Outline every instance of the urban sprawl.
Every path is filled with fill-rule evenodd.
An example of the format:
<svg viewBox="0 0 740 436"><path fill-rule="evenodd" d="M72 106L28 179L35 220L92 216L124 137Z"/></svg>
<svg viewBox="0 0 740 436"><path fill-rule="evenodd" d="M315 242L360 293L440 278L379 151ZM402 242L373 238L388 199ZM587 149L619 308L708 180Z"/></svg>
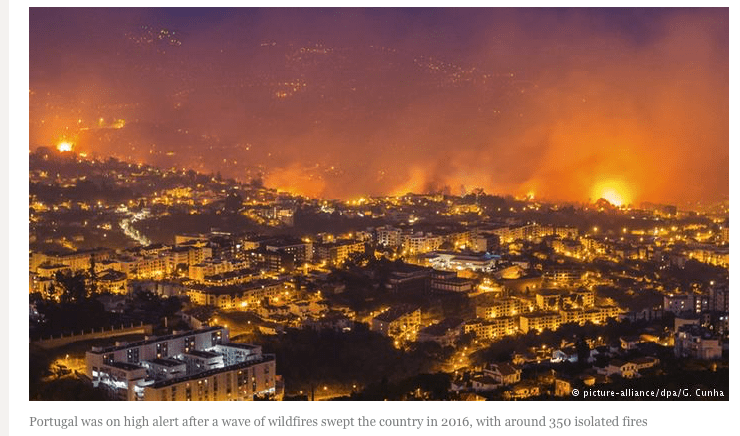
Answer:
<svg viewBox="0 0 740 436"><path fill-rule="evenodd" d="M714 399L727 396L729 327L729 204L685 208L659 204L615 205L603 199L577 205L540 201L532 194L522 198L486 194L480 190L334 200L309 198L264 187L259 179L244 183L186 169L164 169L112 159L98 160L70 152L41 147L30 154L30 240L29 265L31 373L31 399L212 400L297 399L428 400L570 399L573 389L701 389Z"/></svg>

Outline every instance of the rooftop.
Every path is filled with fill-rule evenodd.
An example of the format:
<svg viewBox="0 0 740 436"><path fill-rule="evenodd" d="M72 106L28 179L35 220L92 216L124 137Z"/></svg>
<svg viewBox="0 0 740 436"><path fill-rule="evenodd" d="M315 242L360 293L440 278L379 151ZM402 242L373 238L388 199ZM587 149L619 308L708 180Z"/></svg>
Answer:
<svg viewBox="0 0 740 436"><path fill-rule="evenodd" d="M191 350L187 352L184 354L194 356L199 358L208 359L221 356L221 354L219 353L203 350Z"/></svg>
<svg viewBox="0 0 740 436"><path fill-rule="evenodd" d="M114 361L107 364L107 366L113 367L121 369L128 371L130 371L138 369L144 369L144 368L138 365L130 363L124 362L118 362Z"/></svg>
<svg viewBox="0 0 740 436"><path fill-rule="evenodd" d="M264 355L259 359L242 362L232 365L192 374L187 376L158 381L152 384L151 387L156 389L192 380L202 379L219 373L239 369L247 368L263 362L276 360L274 355Z"/></svg>
<svg viewBox="0 0 740 436"><path fill-rule="evenodd" d="M374 318L380 321L391 322L407 314L409 314L419 309L418 307L408 306L396 306L380 314Z"/></svg>
<svg viewBox="0 0 740 436"><path fill-rule="evenodd" d="M146 361L156 365L170 367L174 367L182 365L186 363L179 360L170 358L156 358L154 359L150 359Z"/></svg>
<svg viewBox="0 0 740 436"><path fill-rule="evenodd" d="M112 352L149 344L190 336L195 334L219 331L225 329L218 326L214 326L210 327L206 327L202 329L186 331L168 335L150 338L145 340L121 345L106 347L95 347L89 352L95 354L100 354Z"/></svg>

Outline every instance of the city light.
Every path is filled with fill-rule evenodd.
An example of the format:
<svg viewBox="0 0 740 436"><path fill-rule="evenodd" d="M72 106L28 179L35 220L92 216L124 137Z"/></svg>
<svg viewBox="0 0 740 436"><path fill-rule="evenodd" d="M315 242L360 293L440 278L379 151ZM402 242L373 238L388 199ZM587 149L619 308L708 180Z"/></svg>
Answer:
<svg viewBox="0 0 740 436"><path fill-rule="evenodd" d="M11 253L29 263L14 273L28 275L30 362L30 400L107 398L132 401L283 400L575 400L573 393L636 386L664 392L669 381L689 380L705 388L725 389L729 364L729 189L727 179L727 10L721 8L684 12L572 10L386 10L379 21L372 11L228 11L228 21L210 10L94 11L37 8L31 15L29 106L28 198L16 207L29 216L29 241Z"/></svg>

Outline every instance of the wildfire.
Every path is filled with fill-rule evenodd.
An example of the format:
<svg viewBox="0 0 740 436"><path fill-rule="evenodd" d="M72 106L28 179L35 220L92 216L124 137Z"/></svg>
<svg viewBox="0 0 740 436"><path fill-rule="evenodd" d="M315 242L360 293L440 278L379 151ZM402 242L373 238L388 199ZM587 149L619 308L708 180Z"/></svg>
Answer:
<svg viewBox="0 0 740 436"><path fill-rule="evenodd" d="M58 151L63 152L71 152L73 148L73 144L69 142L63 141L64 142L60 142L57 146Z"/></svg>
<svg viewBox="0 0 740 436"><path fill-rule="evenodd" d="M617 180L605 180L597 183L592 190L592 198L599 199L597 198L602 198L608 201L615 206L619 207L630 203L632 199L630 189L624 182Z"/></svg>

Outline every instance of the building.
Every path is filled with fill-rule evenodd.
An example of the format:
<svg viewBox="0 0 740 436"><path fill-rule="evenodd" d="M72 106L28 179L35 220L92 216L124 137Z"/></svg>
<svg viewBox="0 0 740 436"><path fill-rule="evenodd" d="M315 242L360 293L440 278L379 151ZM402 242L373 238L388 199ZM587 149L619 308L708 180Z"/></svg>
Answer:
<svg viewBox="0 0 740 436"><path fill-rule="evenodd" d="M301 320L301 328L310 328L318 331L323 330L330 330L346 332L353 330L356 323L343 312L333 310L322 314L320 317L310 317Z"/></svg>
<svg viewBox="0 0 740 436"><path fill-rule="evenodd" d="M281 252L289 254L296 266L302 265L313 260L313 244L311 241L291 238L272 240L264 244L264 248L270 252Z"/></svg>
<svg viewBox="0 0 740 436"><path fill-rule="evenodd" d="M486 302L476 305L476 317L485 319L502 317L505 316L515 316L524 313L531 312L533 309L531 302L517 297L501 297L489 302Z"/></svg>
<svg viewBox="0 0 740 436"><path fill-rule="evenodd" d="M720 312L729 312L729 283L725 282L718 284L712 284L709 289L709 305L708 309L711 311Z"/></svg>
<svg viewBox="0 0 740 436"><path fill-rule="evenodd" d="M663 310L666 312L671 312L675 314L680 314L684 312L700 313L702 310L702 296L695 294L670 294L668 295L664 295L663 300Z"/></svg>
<svg viewBox="0 0 740 436"><path fill-rule="evenodd" d="M419 308L404 306L398 306L385 311L372 319L370 329L390 337L408 340L415 340L421 325L421 312Z"/></svg>
<svg viewBox="0 0 740 436"><path fill-rule="evenodd" d="M612 359L607 365L604 369L600 370L600 374L608 376L614 375L618 375L624 378L633 378L639 375L637 371L637 365L632 362L623 361L618 359Z"/></svg>
<svg viewBox="0 0 740 436"><path fill-rule="evenodd" d="M401 236L401 245L404 251L411 254L426 253L436 250L441 246L443 242L443 237L434 235L431 233L415 232L417 233L403 233Z"/></svg>
<svg viewBox="0 0 740 436"><path fill-rule="evenodd" d="M521 265L515 264L498 264L493 272L493 276L498 280L505 279L509 280L514 279L518 279L522 277L525 273L524 269Z"/></svg>
<svg viewBox="0 0 740 436"><path fill-rule="evenodd" d="M437 292L445 292L468 293L473 292L474 286L474 281L469 279L456 277L450 277L452 278L440 279L432 279L432 291Z"/></svg>
<svg viewBox="0 0 740 436"><path fill-rule="evenodd" d="M493 238L482 236L478 236L473 238L470 245L470 249L474 252L487 252L494 247L494 243Z"/></svg>
<svg viewBox="0 0 740 436"><path fill-rule="evenodd" d="M498 236L501 244L507 244L522 240L532 240L547 236L552 234L552 227L542 226L535 224L528 224L523 226L517 226L501 227L488 231L492 234Z"/></svg>
<svg viewBox="0 0 740 436"><path fill-rule="evenodd" d="M658 358L650 356L645 356L636 358L630 360L630 362L634 364L637 371L640 371L646 369L651 368L659 364L661 362Z"/></svg>
<svg viewBox="0 0 740 436"><path fill-rule="evenodd" d="M686 314L680 315L675 316L674 321L674 334L679 332L680 328L687 325L691 325L700 326L701 324L701 316L698 314L687 312Z"/></svg>
<svg viewBox="0 0 740 436"><path fill-rule="evenodd" d="M49 278L53 279L58 272L71 272L71 268L67 265L59 263L54 264L50 263L43 263L36 268L36 275L41 278Z"/></svg>
<svg viewBox="0 0 740 436"><path fill-rule="evenodd" d="M511 387L511 389L504 392L503 398L509 400L513 400L524 399L539 396L540 394L540 387L535 383L531 381L525 381L517 384Z"/></svg>
<svg viewBox="0 0 740 436"><path fill-rule="evenodd" d="M229 343L228 329L221 327L208 327L203 329L175 333L166 336L149 338L143 341L106 347L95 347L86 353L86 372L94 387L106 387L113 398L134 401L208 401L247 400L276 396L275 356L263 354L260 346L247 344Z"/></svg>
<svg viewBox="0 0 740 436"><path fill-rule="evenodd" d="M190 285L186 291L192 303L202 305L208 305L218 307L224 309L237 309L251 307L259 304L266 299L272 301L290 294L294 289L292 283L280 280L266 279L259 279L236 285L224 286L211 286L199 284Z"/></svg>
<svg viewBox="0 0 740 436"><path fill-rule="evenodd" d="M292 254L281 250L275 251L270 251L262 248L249 251L247 254L250 266L254 268L260 268L270 272L281 273L292 272L298 265L295 261L295 256Z"/></svg>
<svg viewBox="0 0 740 436"><path fill-rule="evenodd" d="M448 318L436 324L424 328L419 331L417 338L417 342L436 342L442 346L452 346L460 337L462 333L464 324L462 319Z"/></svg>
<svg viewBox="0 0 740 436"><path fill-rule="evenodd" d="M583 255L585 250L580 242L575 240L567 239L561 239L557 240L552 240L552 247L555 252L570 257L575 257L579 258Z"/></svg>
<svg viewBox="0 0 740 436"><path fill-rule="evenodd" d="M420 293L426 293L430 291L431 287L431 279L432 269L409 264L405 264L395 265L394 263L392 272L391 272L385 285L388 290L393 293L409 293L413 292Z"/></svg>
<svg viewBox="0 0 740 436"><path fill-rule="evenodd" d="M201 262L189 265L188 276L189 279L197 281L203 281L205 277L230 272L235 270L244 269L249 267L249 261L226 260L218 258L212 258Z"/></svg>
<svg viewBox="0 0 740 436"><path fill-rule="evenodd" d="M522 370L509 363L490 363L484 369L484 373L490 376L500 385L506 386L515 384L521 381L521 376Z"/></svg>
<svg viewBox="0 0 740 436"><path fill-rule="evenodd" d="M396 228L388 226L376 228L377 241L378 245L386 247L397 247L401 245L401 235L402 231Z"/></svg>
<svg viewBox="0 0 740 436"><path fill-rule="evenodd" d="M494 270L501 256L485 253L461 253L440 251L431 253L425 256L425 261L431 266L436 269L445 270L457 270L455 271L467 270L479 272L490 272Z"/></svg>
<svg viewBox="0 0 740 436"><path fill-rule="evenodd" d="M365 252L365 244L362 242L345 239L344 239L328 243L322 243L314 245L316 261L321 261L336 265L340 265L346 261L352 254Z"/></svg>
<svg viewBox="0 0 740 436"><path fill-rule="evenodd" d="M204 285L211 286L223 286L236 285L249 282L260 279L264 275L259 271L254 269L246 268L245 269L241 269L205 276L201 281Z"/></svg>
<svg viewBox="0 0 740 436"><path fill-rule="evenodd" d="M128 277L142 279L151 278L160 279L165 276L177 272L180 267L189 270L190 265L195 265L203 262L211 257L211 248L205 246L185 245L170 247L158 244L151 246L129 250L114 257L112 256L100 261L96 260L96 270L101 271L105 269L110 269L125 273Z"/></svg>
<svg viewBox="0 0 740 436"><path fill-rule="evenodd" d="M125 273L113 270L107 270L97 276L96 283L97 291L102 293L123 294L128 293L128 285L127 276Z"/></svg>
<svg viewBox="0 0 740 436"><path fill-rule="evenodd" d="M536 307L541 310L548 311L558 310L560 308L562 296L560 291L548 289L544 289L536 293L535 297Z"/></svg>
<svg viewBox="0 0 740 436"><path fill-rule="evenodd" d="M554 385L554 396L559 397L572 397L572 390L573 382L568 378L559 376L555 378Z"/></svg>
<svg viewBox="0 0 740 436"><path fill-rule="evenodd" d="M483 340L494 340L509 335L515 334L518 330L519 325L516 317L506 316L484 319L479 318L465 323L464 330L466 334L471 333L475 334L476 338Z"/></svg>
<svg viewBox="0 0 740 436"><path fill-rule="evenodd" d="M690 259L696 260L700 262L722 267L729 268L729 247L721 247L710 245L705 245L701 244L693 247L686 253Z"/></svg>
<svg viewBox="0 0 740 436"><path fill-rule="evenodd" d="M721 359L722 355L722 346L719 336L707 329L691 325L680 327L674 338L674 352L677 357L686 357L704 360L712 360Z"/></svg>
<svg viewBox="0 0 740 436"><path fill-rule="evenodd" d="M565 239L569 239L578 240L579 232L577 228L565 226L559 226L554 229L554 233L560 238Z"/></svg>
<svg viewBox="0 0 740 436"><path fill-rule="evenodd" d="M561 315L557 312L533 312L531 313L524 314L519 317L519 327L522 332L525 333L532 329L538 330L540 332L546 329L555 330L561 325Z"/></svg>
<svg viewBox="0 0 740 436"><path fill-rule="evenodd" d="M296 301L288 303L288 312L301 318L305 318L318 317L322 314L328 311L329 306L326 301L320 300L304 300L300 301Z"/></svg>
<svg viewBox="0 0 740 436"><path fill-rule="evenodd" d="M558 264L553 266L547 267L543 269L543 278L553 286L558 287L573 285L583 279L585 272L581 265Z"/></svg>
<svg viewBox="0 0 740 436"><path fill-rule="evenodd" d="M470 380L470 389L476 392L483 392L492 391L497 389L501 386L494 378L488 375L479 373L471 375Z"/></svg>
<svg viewBox="0 0 740 436"><path fill-rule="evenodd" d="M595 300L595 296L594 291L586 289L579 289L572 292L568 295L564 296L563 301L564 305L569 306L575 308L586 308L593 307Z"/></svg>
<svg viewBox="0 0 740 436"><path fill-rule="evenodd" d="M39 265L46 263L51 264L59 264L68 266L72 271L85 270L89 270L91 265L91 261L97 262L105 260L109 258L111 254L111 250L103 248L94 248L96 249L80 250L68 253L47 253L35 252L31 253L29 261L29 270L35 272Z"/></svg>
<svg viewBox="0 0 740 436"><path fill-rule="evenodd" d="M559 311L562 324L569 323L574 323L583 324L587 322L590 322L594 324L601 324L605 323L607 319L613 318L617 318L621 312L619 308L614 306L600 306L589 309L582 309L578 308L562 309Z"/></svg>
<svg viewBox="0 0 740 436"><path fill-rule="evenodd" d="M52 297L57 297L61 292L61 288L57 289L57 285L55 279L46 277L41 277L34 273L29 272L29 293L39 293L44 296L51 296L49 295L53 290L54 296Z"/></svg>

